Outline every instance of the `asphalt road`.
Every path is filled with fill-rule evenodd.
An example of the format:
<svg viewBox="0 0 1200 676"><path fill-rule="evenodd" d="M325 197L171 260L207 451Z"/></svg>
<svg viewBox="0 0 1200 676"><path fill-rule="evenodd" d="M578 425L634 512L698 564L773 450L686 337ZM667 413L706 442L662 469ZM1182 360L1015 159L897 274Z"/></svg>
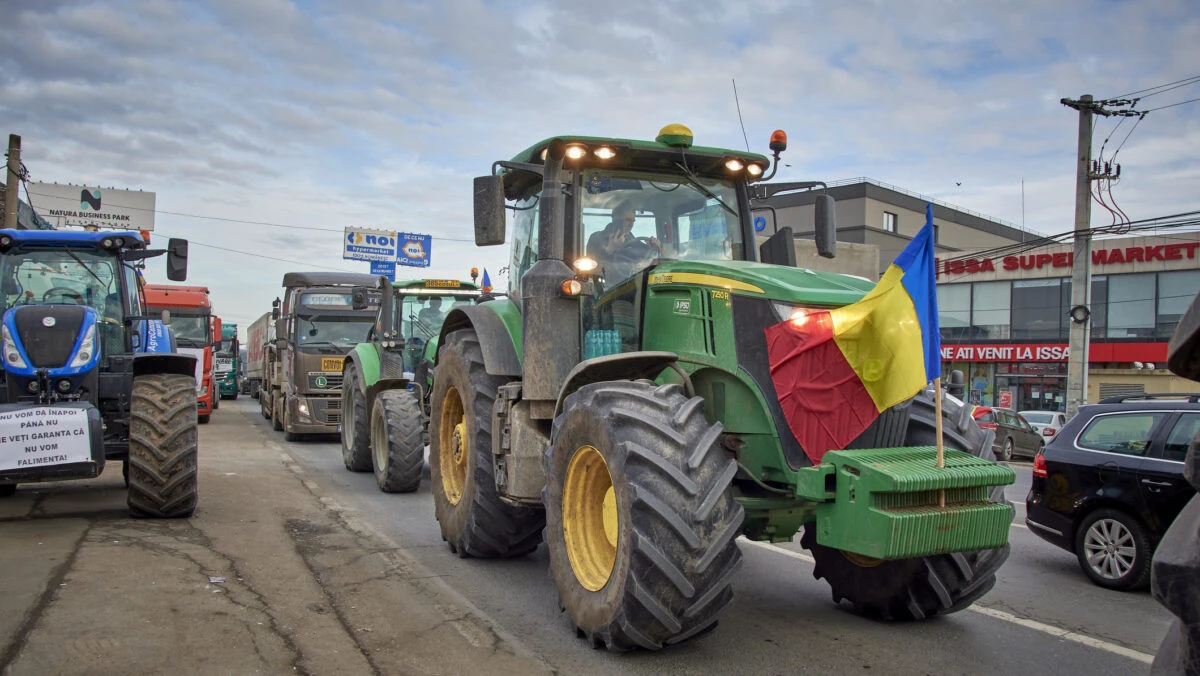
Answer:
<svg viewBox="0 0 1200 676"><path fill-rule="evenodd" d="M211 424L201 427L201 501L195 517L181 522L133 521L124 516L119 467L98 480L22 488L0 508L0 597L0 673L162 673L165 664L182 673L448 673L687 674L738 673L1033 674L1038 673L1145 674L1171 618L1146 592L1120 594L1089 583L1072 556L1042 541L1023 527L1023 499L1031 478L1029 463L1015 463L1019 482L1008 489L1018 513L1011 535L1012 553L992 591L967 611L921 623L884 623L866 620L831 602L828 586L812 577L812 561L796 544L772 545L739 541L746 561L735 583L735 597L715 633L659 653L614 654L593 650L574 635L560 610L544 547L519 560L488 561L457 558L441 542L427 476L416 494L391 495L378 492L372 475L345 471L336 437L288 443L258 415L257 402L244 397L222 403ZM113 602L113 591L139 575L211 599L179 616L182 605L148 595L141 604ZM126 654L133 636L150 646L186 644L158 661L123 662L111 656ZM218 593L237 594L246 585L235 623L229 607L210 601ZM153 561L127 556L120 543L134 542L160 556ZM195 578L216 569L231 577L222 585L196 584ZM449 618L454 629L430 634ZM252 611L258 625L238 614Z"/></svg>

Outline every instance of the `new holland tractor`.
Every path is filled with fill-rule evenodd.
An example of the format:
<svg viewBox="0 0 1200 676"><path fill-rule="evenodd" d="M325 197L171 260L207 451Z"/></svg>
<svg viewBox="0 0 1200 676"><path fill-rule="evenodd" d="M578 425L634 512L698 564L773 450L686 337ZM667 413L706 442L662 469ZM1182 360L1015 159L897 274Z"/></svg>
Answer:
<svg viewBox="0 0 1200 676"><path fill-rule="evenodd" d="M671 124L653 141L563 136L540 141L474 181L475 235L478 247L511 242L507 296L450 311L442 327L431 398L430 467L436 518L451 551L467 558L523 556L545 541L562 606L581 637L608 650L659 649L710 631L732 597L731 582L742 560L735 537L779 543L800 536L815 560L814 575L829 582L835 602L845 600L864 615L882 619L917 619L962 610L989 590L1006 556L1012 511L1002 492L1015 475L991 456L991 437L978 427L961 401L944 396L946 467L935 469L935 394L932 389L888 410L847 449L832 450L813 463L790 430L772 380L764 331L805 308L832 308L858 301L873 285L860 278L796 268L790 228L758 247L751 216L755 196L820 184L753 184L776 172L765 155L693 145L689 129ZM832 197L817 196L817 247L833 254ZM787 137L778 131L771 140L776 168Z"/></svg>
<svg viewBox="0 0 1200 676"><path fill-rule="evenodd" d="M342 410L347 412L341 431L345 467L351 471L374 471L378 486L383 492L413 492L419 487L428 435L428 395L442 322L447 313L456 307L474 303L482 293L473 282L437 279L418 279L392 282L381 276L376 290L381 298L379 312L369 340L358 344L345 360L343 382L358 385L342 389ZM354 295L354 309L366 309L370 289L357 289Z"/></svg>
<svg viewBox="0 0 1200 676"><path fill-rule="evenodd" d="M123 461L129 511L136 517L185 517L193 514L197 501L197 405L194 356L176 353L173 335L162 320L145 314L139 271L150 257L167 254L167 277L174 282L186 280L187 241L171 239L166 250L150 250L140 232L114 232L0 230L0 292L3 298L2 342L3 378L0 395L0 496L12 496L18 484L97 477L109 461Z"/></svg>

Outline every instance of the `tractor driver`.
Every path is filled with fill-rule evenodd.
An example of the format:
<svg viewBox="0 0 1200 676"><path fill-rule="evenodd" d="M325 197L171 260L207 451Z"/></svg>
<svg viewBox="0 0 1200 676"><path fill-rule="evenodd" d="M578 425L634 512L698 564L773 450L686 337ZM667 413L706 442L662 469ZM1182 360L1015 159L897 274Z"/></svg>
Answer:
<svg viewBox="0 0 1200 676"><path fill-rule="evenodd" d="M626 271L632 275L635 259L647 258L646 254L659 252L659 242L655 237L637 238L631 233L636 219L635 208L629 201L623 201L613 209L611 221L601 230L594 233L589 237L586 248L586 255L595 260L611 279L622 279L629 274L621 274L620 269L631 268Z"/></svg>
<svg viewBox="0 0 1200 676"><path fill-rule="evenodd" d="M444 314L441 297L434 297L429 300L429 305L421 310L418 314L418 322L425 336L431 336L436 334L441 326Z"/></svg>

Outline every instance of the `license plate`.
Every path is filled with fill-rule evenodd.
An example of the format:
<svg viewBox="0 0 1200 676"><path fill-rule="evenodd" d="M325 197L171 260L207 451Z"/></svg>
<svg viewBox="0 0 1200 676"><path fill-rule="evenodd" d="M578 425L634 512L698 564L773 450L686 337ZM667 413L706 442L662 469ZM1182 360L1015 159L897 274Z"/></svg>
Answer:
<svg viewBox="0 0 1200 676"><path fill-rule="evenodd" d="M342 372L343 358L330 358L326 357L321 359L321 371Z"/></svg>
<svg viewBox="0 0 1200 676"><path fill-rule="evenodd" d="M31 407L18 410L0 413L0 470L29 469L38 467L92 461L87 413L85 409L50 407Z"/></svg>

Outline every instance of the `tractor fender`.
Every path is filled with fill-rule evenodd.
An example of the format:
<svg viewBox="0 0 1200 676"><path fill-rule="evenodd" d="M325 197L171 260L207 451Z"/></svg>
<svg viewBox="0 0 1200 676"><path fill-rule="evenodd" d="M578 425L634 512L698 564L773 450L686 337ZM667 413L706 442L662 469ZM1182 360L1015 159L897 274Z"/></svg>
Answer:
<svg viewBox="0 0 1200 676"><path fill-rule="evenodd" d="M374 343L364 343L357 344L345 357L343 364L343 373L347 365L354 364L359 374L359 387L365 394L371 385L376 383L380 376L380 359Z"/></svg>
<svg viewBox="0 0 1200 676"><path fill-rule="evenodd" d="M491 375L518 377L522 375L521 361L516 348L520 341L519 330L520 313L510 301L493 301L482 305L455 308L444 320L439 338L438 345L445 345L447 336L454 331L465 328L473 328L479 339L486 372ZM500 315L501 311L507 314L515 314L517 335L514 335L509 326Z"/></svg>
<svg viewBox="0 0 1200 676"><path fill-rule="evenodd" d="M133 377L151 374L171 374L184 375L195 378L196 358L192 356L173 353L138 353L133 356Z"/></svg>
<svg viewBox="0 0 1200 676"><path fill-rule="evenodd" d="M581 362L570 371L557 397L555 409L555 418L562 412L564 399L571 394L582 387L592 383L617 380L653 379L679 359L676 353L664 351L640 351L603 356Z"/></svg>

